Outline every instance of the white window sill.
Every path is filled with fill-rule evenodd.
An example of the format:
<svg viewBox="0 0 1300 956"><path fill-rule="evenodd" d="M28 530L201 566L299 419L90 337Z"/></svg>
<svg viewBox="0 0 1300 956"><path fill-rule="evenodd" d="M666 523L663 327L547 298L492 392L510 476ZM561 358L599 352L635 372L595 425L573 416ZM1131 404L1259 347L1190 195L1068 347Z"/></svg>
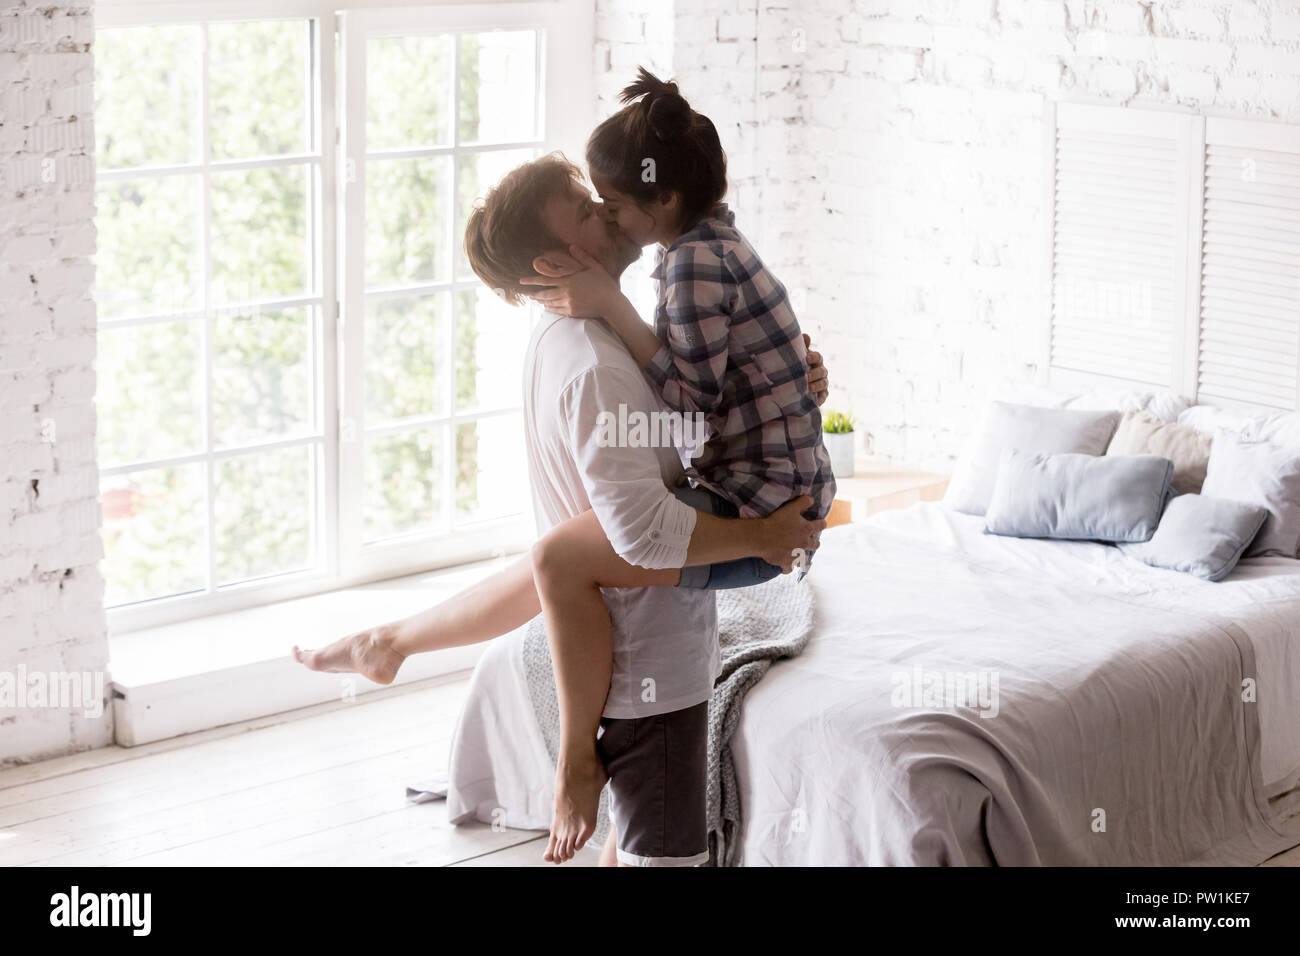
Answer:
<svg viewBox="0 0 1300 956"><path fill-rule="evenodd" d="M397 619L436 604L519 558L515 555L452 568L405 576L258 607L136 631L109 639L116 742L128 746L341 699L381 688L355 675L313 673L290 659L291 647L315 648L373 625ZM405 683L463 671L473 667L483 650L482 644L416 656L406 661L395 683Z"/></svg>

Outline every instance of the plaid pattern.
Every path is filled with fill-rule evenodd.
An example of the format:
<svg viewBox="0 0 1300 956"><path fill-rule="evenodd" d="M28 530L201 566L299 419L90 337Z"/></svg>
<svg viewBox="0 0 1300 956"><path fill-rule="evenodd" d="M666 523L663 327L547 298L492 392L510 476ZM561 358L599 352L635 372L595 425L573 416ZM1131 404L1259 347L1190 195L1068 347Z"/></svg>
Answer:
<svg viewBox="0 0 1300 956"><path fill-rule="evenodd" d="M710 437L686 474L735 504L743 517L763 517L801 493L815 499L807 517L827 516L836 487L823 441L820 410L806 383L806 348L784 286L763 264L754 249L734 225L734 214L721 202L703 219L660 253L653 274L659 288L654 331L664 345L645 369L669 406L685 413L703 412L710 426Z"/></svg>

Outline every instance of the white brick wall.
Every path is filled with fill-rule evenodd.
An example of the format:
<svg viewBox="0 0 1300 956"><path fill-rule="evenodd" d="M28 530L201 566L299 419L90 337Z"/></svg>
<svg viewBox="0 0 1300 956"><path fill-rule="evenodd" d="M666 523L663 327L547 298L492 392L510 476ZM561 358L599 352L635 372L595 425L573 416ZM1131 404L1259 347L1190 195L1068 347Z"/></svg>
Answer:
<svg viewBox="0 0 1300 956"><path fill-rule="evenodd" d="M90 293L94 247L92 14L90 6L37 5L0 0L0 459L5 464L0 479L0 681L41 673L104 672L108 660L103 594L94 411L96 313ZM83 708L13 707L0 700L0 766L104 745L112 741L111 713L106 701L101 718L86 717Z"/></svg>
<svg viewBox="0 0 1300 956"><path fill-rule="evenodd" d="M831 405L853 408L874 451L896 460L948 471L985 392L1000 380L1033 380L1039 360L1038 331L1043 321L1039 266L1043 249L1043 124L1051 100L1113 101L1300 122L1300 2L1296 0L698 0L678 3L668 50L656 52L671 65L689 98L720 123L738 186L737 216L789 288L805 326L828 352L834 384ZM600 34L600 23L624 19L632 0L598 0L598 36L611 50L609 61L636 61L635 39ZM672 17L673 3L656 4L661 19ZM615 69L615 89L631 70Z"/></svg>
<svg viewBox="0 0 1300 956"><path fill-rule="evenodd" d="M597 0L596 53L598 115L601 119L620 108L616 95L634 77L639 64L664 78L679 77L691 105L713 118L729 158L733 205L757 216L758 205L745 209L754 183L754 135L758 127L755 100L755 0L711 0L697 4L675 4L661 0Z"/></svg>

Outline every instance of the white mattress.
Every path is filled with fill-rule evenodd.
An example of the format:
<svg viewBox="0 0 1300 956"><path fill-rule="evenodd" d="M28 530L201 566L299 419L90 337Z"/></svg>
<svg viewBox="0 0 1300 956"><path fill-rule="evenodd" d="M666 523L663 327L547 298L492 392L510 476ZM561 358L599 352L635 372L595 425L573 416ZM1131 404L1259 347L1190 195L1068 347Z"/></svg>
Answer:
<svg viewBox="0 0 1300 956"><path fill-rule="evenodd" d="M853 734L816 716L834 705L853 728L855 668L881 667L861 640L870 614L861 584L870 552L877 567L888 541L903 536L948 559L959 555L980 568L964 576L963 629L975 635L999 628L1015 610L990 587L987 600L980 597L979 575L1006 569L1001 586L1017 576L1114 595L1134 606L1134 616L1157 608L1228 619L1240 625L1253 647L1259 687L1259 769L1268 798L1292 790L1300 779L1300 561L1278 558L1245 560L1229 578L1216 584L1142 565L1111 547L1092 543L1014 539L982 534L983 519L948 511L938 504L921 504L826 533L815 572L808 577L817 598L817 630L803 656L776 664L748 697L732 744L746 813L742 842L748 863L785 862L908 860L908 849L844 851L842 835L873 826L862 805L868 794L822 789L815 812L824 843L809 855L791 857L787 839L774 840L772 834L787 823L763 818L801 804L800 781L839 774L857 751L823 735ZM475 819L540 830L550 824L553 773L523 679L520 630L494 643L478 665L453 743L449 805L452 820ZM944 582L933 566L959 567L948 560L927 562L911 548L906 578L917 585L913 594L872 598L888 604L889 639L906 647L910 615L920 631L934 620L933 602L943 602ZM1073 621L1072 631L1087 634L1086 622Z"/></svg>

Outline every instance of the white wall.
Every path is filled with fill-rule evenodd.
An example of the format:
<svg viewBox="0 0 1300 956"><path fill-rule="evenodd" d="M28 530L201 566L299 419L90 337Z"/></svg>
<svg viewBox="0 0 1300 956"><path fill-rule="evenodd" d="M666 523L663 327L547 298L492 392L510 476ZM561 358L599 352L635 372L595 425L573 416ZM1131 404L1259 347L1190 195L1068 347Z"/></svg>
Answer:
<svg viewBox="0 0 1300 956"><path fill-rule="evenodd" d="M90 294L94 245L91 7L0 2L0 463L0 682L35 673L103 673L108 659L102 581L97 564L102 555L93 403L96 313ZM105 706L101 718L84 717L84 708L12 707L0 700L0 766L103 745L111 741L111 710Z"/></svg>
<svg viewBox="0 0 1300 956"><path fill-rule="evenodd" d="M1043 131L1047 104L1062 99L1155 105L1300 123L1300 3L1291 0L883 0L680 0L671 65L687 96L704 112L761 128L749 141L734 134L728 148L750 148L739 176L748 193L740 223L791 291L802 322L828 352L834 386L831 406L852 407L877 454L925 467L949 471L979 402L993 383L1034 380L1043 312L1038 257L1043 254ZM598 0L598 37L626 62L634 32L629 0ZM759 97L743 98L745 68ZM756 51L757 76L737 46ZM618 21L621 32L602 35L600 24Z"/></svg>

